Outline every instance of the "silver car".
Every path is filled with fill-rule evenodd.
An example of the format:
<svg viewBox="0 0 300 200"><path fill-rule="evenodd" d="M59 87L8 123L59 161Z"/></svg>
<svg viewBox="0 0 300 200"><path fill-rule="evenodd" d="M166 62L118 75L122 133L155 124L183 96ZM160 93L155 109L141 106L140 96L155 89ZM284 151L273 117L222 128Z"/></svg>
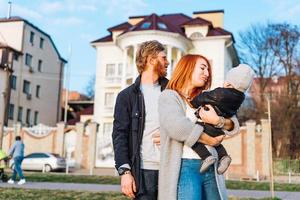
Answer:
<svg viewBox="0 0 300 200"><path fill-rule="evenodd" d="M24 159L22 163L22 169L25 170L30 170L43 171L48 172L56 170L65 170L66 168L66 162L65 158L61 157L57 154L51 153L31 153L24 157ZM14 163L12 158L12 162L10 163L10 167L12 168L14 167Z"/></svg>

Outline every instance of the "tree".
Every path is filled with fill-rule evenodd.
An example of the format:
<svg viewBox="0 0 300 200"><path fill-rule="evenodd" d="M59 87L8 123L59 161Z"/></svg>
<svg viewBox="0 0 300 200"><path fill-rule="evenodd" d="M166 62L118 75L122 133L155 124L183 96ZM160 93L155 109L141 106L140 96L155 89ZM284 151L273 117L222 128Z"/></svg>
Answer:
<svg viewBox="0 0 300 200"><path fill-rule="evenodd" d="M96 78L94 74L90 79L86 87L86 95L92 100L94 99L95 91L95 86Z"/></svg>
<svg viewBox="0 0 300 200"><path fill-rule="evenodd" d="M282 150L281 155L285 155L293 158L300 157L296 152L299 152L300 141L296 139L300 137L300 125L299 121L300 111L300 53L300 32L299 27L285 23L271 23L263 25L253 25L245 31L240 33L240 43L238 46L242 61L251 65L256 73L259 84L259 92L253 95L260 97L260 101L256 102L256 110L260 119L265 116L266 107L265 96L267 95L271 97L272 117L272 127L274 148L275 152L279 146L288 146L288 148ZM280 90L274 89L272 79L276 76L281 76ZM279 145L283 140L286 144Z"/></svg>
<svg viewBox="0 0 300 200"><path fill-rule="evenodd" d="M291 158L296 158L298 154L296 154L299 143L296 139L300 137L299 128L300 128L299 121L296 120L299 120L300 84L299 68L300 52L300 28L286 23L281 24L269 24L268 27L272 31L268 41L269 46L273 53L278 65L282 69L282 73L286 79L284 87L285 87L284 91L282 92L277 100L281 104L276 104L275 110L280 114L276 121L276 118L273 124L277 125L281 122L284 122L281 127L278 127L277 131L286 133L289 140L289 154Z"/></svg>
<svg viewBox="0 0 300 200"><path fill-rule="evenodd" d="M278 69L276 69L275 58L272 51L269 46L269 37L272 31L267 25L263 24L259 24L255 25L252 25L245 31L239 33L239 42L237 46L240 56L241 61L248 64L252 67L256 74L258 79L259 87L259 101L255 102L257 109L256 108L257 113L254 115L258 117L262 116L266 107L265 99L264 94L265 90L270 79L278 74Z"/></svg>

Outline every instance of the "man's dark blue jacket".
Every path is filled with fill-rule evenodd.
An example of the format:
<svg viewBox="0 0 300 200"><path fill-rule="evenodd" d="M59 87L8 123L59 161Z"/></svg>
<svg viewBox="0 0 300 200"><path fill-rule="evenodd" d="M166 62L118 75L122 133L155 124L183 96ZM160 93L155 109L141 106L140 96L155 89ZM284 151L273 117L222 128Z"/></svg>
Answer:
<svg viewBox="0 0 300 200"><path fill-rule="evenodd" d="M130 164L132 174L135 179L138 194L143 193L144 188L141 173L141 161L140 154L141 146L145 124L145 109L144 98L142 93L140 89L141 77L140 75L132 85L121 91L118 95L116 101L114 114L113 131L112 135L113 141L115 160L115 165L116 169L117 169L124 164ZM160 78L158 81L161 86L161 90L164 90L169 80L165 78Z"/></svg>

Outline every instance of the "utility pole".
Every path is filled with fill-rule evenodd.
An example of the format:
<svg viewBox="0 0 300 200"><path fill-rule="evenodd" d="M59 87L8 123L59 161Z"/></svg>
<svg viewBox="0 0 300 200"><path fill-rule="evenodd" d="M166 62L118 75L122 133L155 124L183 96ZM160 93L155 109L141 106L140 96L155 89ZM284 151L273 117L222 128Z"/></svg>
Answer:
<svg viewBox="0 0 300 200"><path fill-rule="evenodd" d="M271 117L270 100L270 95L267 95L266 97L268 110L268 114L269 130L269 153L270 159L269 157L270 171L269 169L270 175L270 188L272 199L275 198L274 189L274 185L273 168L273 162L272 145L272 136L271 121Z"/></svg>
<svg viewBox="0 0 300 200"><path fill-rule="evenodd" d="M70 44L69 49L69 57L66 69L66 77L65 81L66 79L65 86L65 102L64 119L64 123L66 126L67 122L68 107L69 91L70 75L71 59L72 51L72 47Z"/></svg>

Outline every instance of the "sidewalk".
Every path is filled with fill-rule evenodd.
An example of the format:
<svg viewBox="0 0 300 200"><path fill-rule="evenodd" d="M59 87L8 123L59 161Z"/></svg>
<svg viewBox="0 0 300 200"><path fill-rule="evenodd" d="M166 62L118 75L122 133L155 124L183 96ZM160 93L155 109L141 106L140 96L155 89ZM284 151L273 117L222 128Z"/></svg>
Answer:
<svg viewBox="0 0 300 200"><path fill-rule="evenodd" d="M20 186L16 184L11 185L6 183L0 183L0 187L5 188L15 188L38 189L57 190L76 191L99 192L107 192L109 191L120 192L120 186L118 185L113 185L93 184L89 184L67 183L60 183L40 182L28 182L25 184ZM263 198L270 197L271 195L269 191L246 190L228 190L229 197L230 196L231 196L243 198ZM300 192L288 192L282 191L280 192L275 192L275 196L278 197L283 200L299 200L300 198Z"/></svg>

